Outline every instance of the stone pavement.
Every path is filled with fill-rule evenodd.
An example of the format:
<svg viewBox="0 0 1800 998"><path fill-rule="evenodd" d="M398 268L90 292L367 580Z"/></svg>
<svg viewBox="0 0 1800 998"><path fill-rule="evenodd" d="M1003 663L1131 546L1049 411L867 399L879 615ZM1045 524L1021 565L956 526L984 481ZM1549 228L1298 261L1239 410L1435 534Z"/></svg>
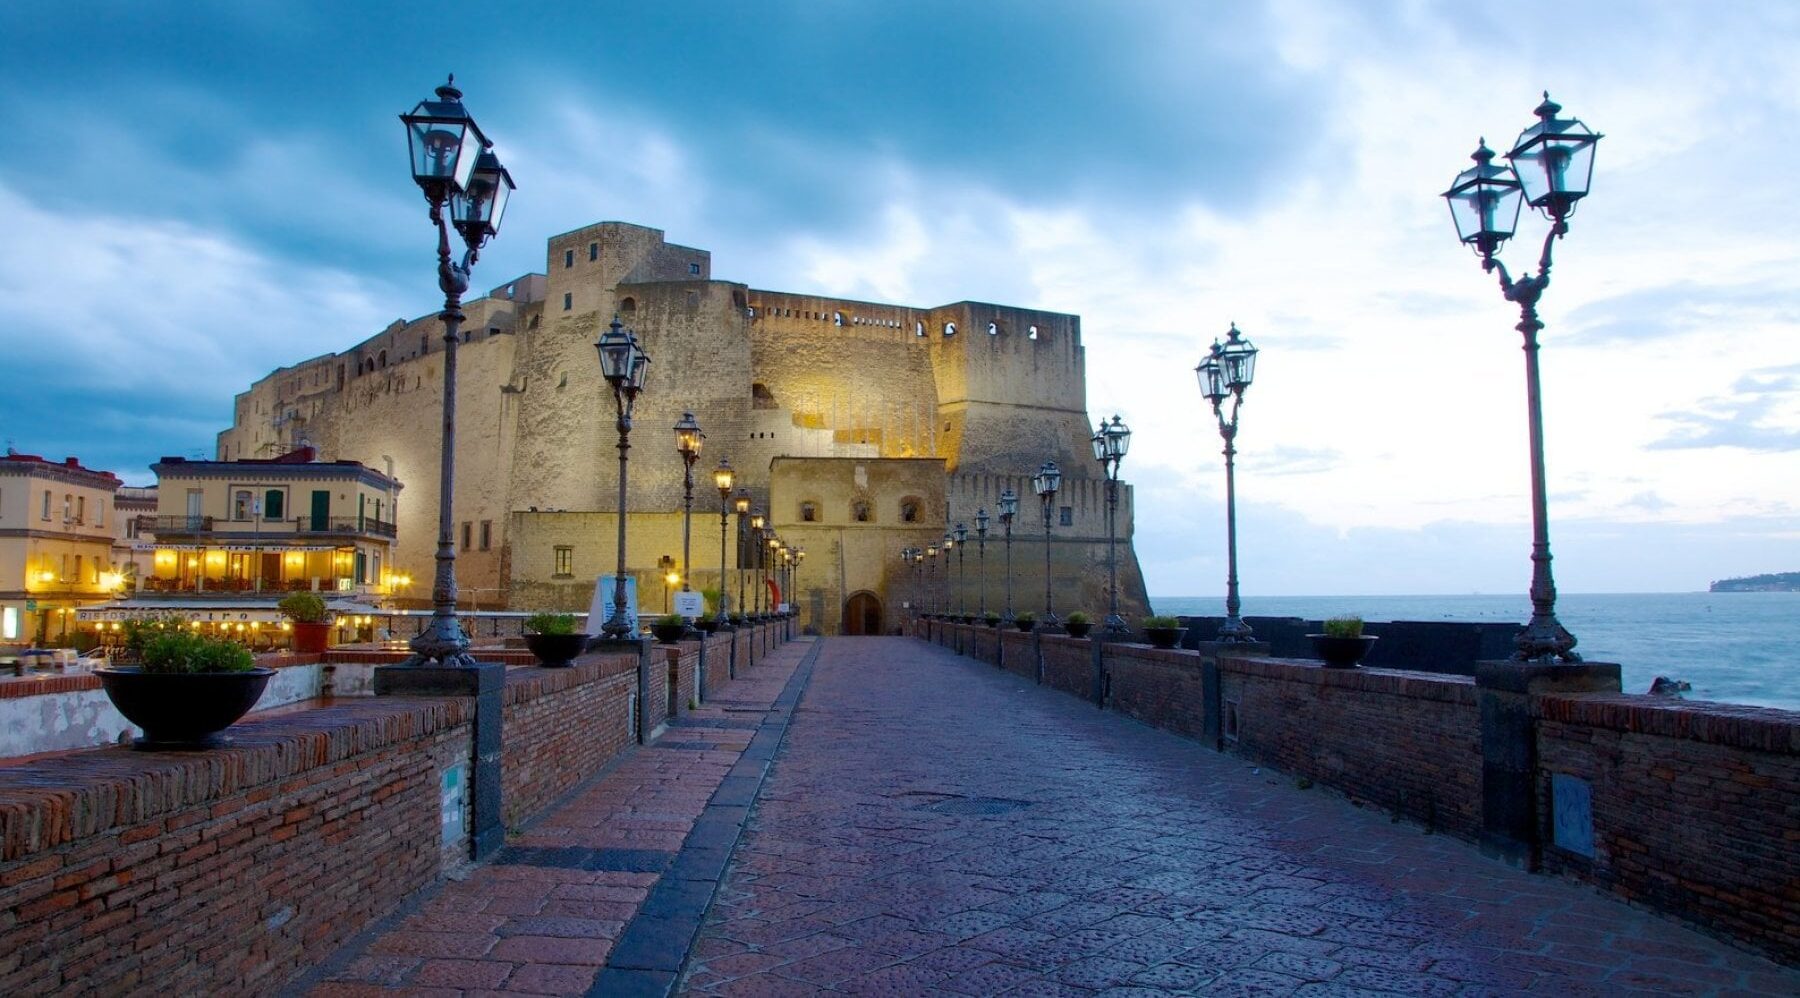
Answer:
<svg viewBox="0 0 1800 998"><path fill-rule="evenodd" d="M683 711L658 739L623 756L595 779L516 836L493 858L354 942L320 968L308 994L322 998L375 995L453 996L487 993L565 995L636 993L639 988L666 991L685 956L790 712L772 709L815 642L804 640L783 645L732 680L698 711Z"/></svg>
<svg viewBox="0 0 1800 998"><path fill-rule="evenodd" d="M1477 995L1800 994L1800 974L1574 884L1522 873L1485 859L1472 846L1357 808L1343 800L913 639L859 638L827 641L680 982L684 993L774 995L815 993L1105 995Z"/></svg>

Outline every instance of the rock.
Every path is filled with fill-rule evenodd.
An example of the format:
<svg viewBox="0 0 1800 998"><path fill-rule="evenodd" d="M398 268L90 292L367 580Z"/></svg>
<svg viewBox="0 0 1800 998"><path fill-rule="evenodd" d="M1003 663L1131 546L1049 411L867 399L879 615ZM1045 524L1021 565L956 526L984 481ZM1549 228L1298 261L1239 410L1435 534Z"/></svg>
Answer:
<svg viewBox="0 0 1800 998"><path fill-rule="evenodd" d="M1680 698L1683 694L1691 690L1691 684L1685 681L1677 680L1662 676L1658 676L1653 681L1648 692L1652 695Z"/></svg>

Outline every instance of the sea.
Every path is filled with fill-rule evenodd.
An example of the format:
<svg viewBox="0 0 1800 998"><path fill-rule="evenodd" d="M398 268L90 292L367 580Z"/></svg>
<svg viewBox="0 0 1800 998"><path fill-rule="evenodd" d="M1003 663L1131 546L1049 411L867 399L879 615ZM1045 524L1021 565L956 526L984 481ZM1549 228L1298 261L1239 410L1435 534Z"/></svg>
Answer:
<svg viewBox="0 0 1800 998"><path fill-rule="evenodd" d="M1695 593L1647 594L1558 593L1556 616L1578 639L1576 651L1589 661L1619 663L1624 691L1643 693L1658 675L1691 683L1687 698L1800 710L1800 593ZM1341 596L1242 597L1244 616L1288 616L1314 620L1339 615L1358 615L1366 621L1421 621L1524 622L1530 618L1530 599L1523 595ZM1158 597L1151 600L1156 614L1222 616L1223 597Z"/></svg>

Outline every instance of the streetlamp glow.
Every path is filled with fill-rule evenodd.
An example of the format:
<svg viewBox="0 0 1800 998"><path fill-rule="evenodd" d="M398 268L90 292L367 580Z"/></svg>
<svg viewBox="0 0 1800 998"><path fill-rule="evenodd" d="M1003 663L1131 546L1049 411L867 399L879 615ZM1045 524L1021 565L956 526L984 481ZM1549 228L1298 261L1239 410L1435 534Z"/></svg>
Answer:
<svg viewBox="0 0 1800 998"><path fill-rule="evenodd" d="M1241 619L1238 583L1235 509L1235 440L1243 397L1253 380L1258 351L1233 323L1223 344L1215 340L1208 355L1196 368L1202 393L1212 407L1224 445L1227 492L1228 560L1226 615L1219 632L1219 641L1226 643L1245 643L1253 640L1251 628ZM1232 399L1229 415L1225 414L1224 403L1227 398Z"/></svg>
<svg viewBox="0 0 1800 998"><path fill-rule="evenodd" d="M729 628L729 593L726 554L726 547L732 488L736 477L728 459L722 458L719 465L713 473L714 483L720 498L720 564L718 605L716 617L719 628Z"/></svg>

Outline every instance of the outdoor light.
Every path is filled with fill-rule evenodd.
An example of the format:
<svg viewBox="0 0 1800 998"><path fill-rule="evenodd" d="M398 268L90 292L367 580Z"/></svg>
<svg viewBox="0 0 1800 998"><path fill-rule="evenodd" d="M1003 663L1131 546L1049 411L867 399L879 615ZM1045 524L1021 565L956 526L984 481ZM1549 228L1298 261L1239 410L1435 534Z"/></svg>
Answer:
<svg viewBox="0 0 1800 998"><path fill-rule="evenodd" d="M731 492L735 476L728 459L722 458L713 475L714 483L720 497L720 554L719 597L716 617L719 627L729 629L728 612L729 597L727 579L726 545L729 515L731 507Z"/></svg>
<svg viewBox="0 0 1800 998"><path fill-rule="evenodd" d="M1054 628L1058 623L1058 619L1054 613L1052 601L1051 542L1052 510L1056 495L1060 487L1061 473L1054 461L1043 463L1033 481L1033 487L1041 502L1044 532L1045 578L1045 612L1043 624L1044 629Z"/></svg>
<svg viewBox="0 0 1800 998"><path fill-rule="evenodd" d="M408 138L412 175L430 206L429 218L438 231L438 283L446 298L439 317L444 327L444 351L440 461L439 529L431 622L409 643L413 652L405 665L475 666L467 652L470 643L456 616L457 588L454 569L453 512L456 396L456 354L463 315L460 300L469 287L470 273L485 242L495 236L514 185L490 143L464 107L453 77L435 91L436 100L420 101L411 112L400 116ZM466 247L460 261L453 260L448 232L454 226Z"/></svg>
<svg viewBox="0 0 1800 998"><path fill-rule="evenodd" d="M1491 166L1492 153L1482 144L1475 153L1477 167L1463 172L1446 194L1460 239L1480 251L1484 271L1496 271L1503 296L1520 307L1520 320L1515 327L1522 335L1526 366L1528 427L1532 493L1533 531L1531 599L1533 610L1531 620L1515 638L1515 660L1580 662L1575 637L1557 621L1547 521L1547 489L1544 459L1538 333L1543 327L1536 306L1549 282L1554 242L1569 232L1569 219L1577 203L1590 192L1595 146L1601 137L1578 120L1556 117L1561 108L1546 95L1534 112L1540 121L1524 130L1508 155L1510 169ZM1521 198L1553 221L1542 245L1537 272L1515 280L1494 254L1514 229ZM1496 220L1488 221L1480 211L1491 202ZM1482 200L1484 190L1490 193L1489 201Z"/></svg>
<svg viewBox="0 0 1800 998"><path fill-rule="evenodd" d="M1004 529L1005 566L1004 571L1005 606L1002 623L1010 624L1014 622L1011 564L1011 552L1012 530L1018 507L1018 495L1009 487L1002 491L998 500L999 517Z"/></svg>
<svg viewBox="0 0 1800 998"><path fill-rule="evenodd" d="M623 640L633 638L633 626L627 618L625 576L627 559L626 542L628 452L634 402L644 385L650 360L632 331L625 329L616 314L608 327L595 344L602 375L612 390L616 406L619 464L617 514L617 564L612 611L602 627L602 633L610 639Z"/></svg>
<svg viewBox="0 0 1800 998"><path fill-rule="evenodd" d="M1235 509L1235 439L1244 393L1253 381L1257 350L1232 323L1224 344L1215 340L1208 355L1196 368L1202 393L1212 407L1224 445L1227 493L1228 560L1226 616L1219 632L1219 642L1242 643L1254 640L1251 629L1241 618L1238 584ZM1232 401L1229 416L1225 413L1223 405L1228 396Z"/></svg>
<svg viewBox="0 0 1800 998"><path fill-rule="evenodd" d="M745 542L748 531L748 519L751 507L751 498L747 490L740 487L732 500L733 508L738 517L737 530L737 546L735 551L739 582L739 614L745 613L749 605L746 601L746 575ZM723 580L720 586L723 592L724 586Z"/></svg>
<svg viewBox="0 0 1800 998"><path fill-rule="evenodd" d="M958 559L958 585L957 612L958 616L966 616L966 544L968 529L964 523L958 522L955 526L953 531Z"/></svg>
<svg viewBox="0 0 1800 998"><path fill-rule="evenodd" d="M978 509L975 519L978 544L978 574L979 578L978 615L985 618L987 613L985 601L987 578L985 571L985 540L990 520L987 510L983 507Z"/></svg>
<svg viewBox="0 0 1800 998"><path fill-rule="evenodd" d="M1109 424L1103 419L1091 439L1095 456L1102 464L1106 482L1106 516L1108 539L1108 587L1109 613L1104 626L1106 632L1116 634L1128 633L1129 629L1119 612L1116 573L1116 517L1118 502L1118 477L1122 460L1128 450L1131 432L1116 413Z"/></svg>
<svg viewBox="0 0 1800 998"><path fill-rule="evenodd" d="M939 550L937 544L928 544L925 552L927 560L927 590L929 597L929 612L936 614L938 603L935 580L935 571L936 561Z"/></svg>

